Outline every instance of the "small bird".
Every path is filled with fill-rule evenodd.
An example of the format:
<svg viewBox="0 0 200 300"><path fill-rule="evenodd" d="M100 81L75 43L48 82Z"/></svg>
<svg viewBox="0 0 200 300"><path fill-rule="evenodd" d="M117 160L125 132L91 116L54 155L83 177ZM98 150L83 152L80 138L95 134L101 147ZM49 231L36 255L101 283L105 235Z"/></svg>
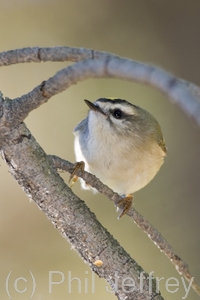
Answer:
<svg viewBox="0 0 200 300"><path fill-rule="evenodd" d="M163 163L167 151L160 126L156 119L149 113L143 109L124 100L107 98L100 98L93 103L88 100L84 100L90 109L87 117L78 124L74 131L75 137L75 141L74 145L76 158L78 162L83 161L85 165L85 170L93 174L114 191L118 193L124 197L125 201L128 200L129 204L125 205L120 217L127 212L131 204L132 196L129 195L139 190L149 183L157 173ZM93 189L81 179L81 184L84 189Z"/></svg>

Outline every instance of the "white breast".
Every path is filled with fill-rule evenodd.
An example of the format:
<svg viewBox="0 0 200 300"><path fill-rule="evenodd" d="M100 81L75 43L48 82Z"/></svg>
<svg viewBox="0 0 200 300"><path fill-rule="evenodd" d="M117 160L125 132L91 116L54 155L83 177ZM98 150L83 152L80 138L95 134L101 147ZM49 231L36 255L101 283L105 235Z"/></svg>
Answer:
<svg viewBox="0 0 200 300"><path fill-rule="evenodd" d="M103 183L107 185L116 192L120 194L131 194L145 186L156 174L162 165L164 154L161 148L156 144L149 150L141 152L139 149L130 148L130 143L127 139L127 143L119 139L121 138L115 134L109 134L105 135L105 130L99 126L93 126L93 131L88 138L87 148L83 154L79 142L79 135L77 134L75 138L75 147L76 161L85 161L85 170L97 176ZM92 188L82 181L81 183L83 188L86 189Z"/></svg>

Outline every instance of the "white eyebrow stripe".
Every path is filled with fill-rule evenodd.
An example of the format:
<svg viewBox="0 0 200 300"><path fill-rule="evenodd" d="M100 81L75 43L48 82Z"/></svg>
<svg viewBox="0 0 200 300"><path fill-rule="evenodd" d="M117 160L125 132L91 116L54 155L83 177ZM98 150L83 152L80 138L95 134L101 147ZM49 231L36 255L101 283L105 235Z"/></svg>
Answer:
<svg viewBox="0 0 200 300"><path fill-rule="evenodd" d="M98 104L100 108L105 111L105 110L109 111L110 110L119 109L123 112L128 115L135 115L136 113L134 109L135 108L127 105L123 105L118 103L116 104L112 103L114 104L107 102L108 103L102 102L97 102L99 101L95 102Z"/></svg>

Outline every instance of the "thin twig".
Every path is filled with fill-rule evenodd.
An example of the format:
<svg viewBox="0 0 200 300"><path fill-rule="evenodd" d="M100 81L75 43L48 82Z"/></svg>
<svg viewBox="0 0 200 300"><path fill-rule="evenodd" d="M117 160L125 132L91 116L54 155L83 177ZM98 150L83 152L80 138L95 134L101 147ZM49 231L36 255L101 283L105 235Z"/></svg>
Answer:
<svg viewBox="0 0 200 300"><path fill-rule="evenodd" d="M196 293L200 296L200 287L199 287L190 273L188 266L180 257L175 254L173 249L160 233L159 233L157 229L152 226L147 220L132 207L131 207L127 214L137 225L140 228L146 233L151 240L170 260L174 264L176 269L178 273L185 277L188 282L192 282L192 287ZM117 206L121 200L121 196L114 192L107 186L102 183L96 176L80 169L77 171L77 175L83 179L99 192L106 196L110 200ZM49 155L48 157L53 164L56 169L64 170L72 174L75 165L71 163L54 155Z"/></svg>

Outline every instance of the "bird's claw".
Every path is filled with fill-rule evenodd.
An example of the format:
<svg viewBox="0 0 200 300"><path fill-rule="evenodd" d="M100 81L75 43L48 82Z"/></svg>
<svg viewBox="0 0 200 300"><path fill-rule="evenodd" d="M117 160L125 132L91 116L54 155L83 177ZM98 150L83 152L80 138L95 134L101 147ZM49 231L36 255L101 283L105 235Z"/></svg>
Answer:
<svg viewBox="0 0 200 300"><path fill-rule="evenodd" d="M118 207L121 211L121 212L118 217L118 219L119 219L126 214L129 210L132 204L133 196L129 194L127 195L126 196L121 198L120 202L118 203Z"/></svg>
<svg viewBox="0 0 200 300"><path fill-rule="evenodd" d="M78 170L81 170L83 172L85 167L85 163L82 161L78 162L77 161L74 165L74 167L73 171L70 176L69 181L69 185L71 189L72 187L77 180L78 180L78 176L76 174Z"/></svg>

